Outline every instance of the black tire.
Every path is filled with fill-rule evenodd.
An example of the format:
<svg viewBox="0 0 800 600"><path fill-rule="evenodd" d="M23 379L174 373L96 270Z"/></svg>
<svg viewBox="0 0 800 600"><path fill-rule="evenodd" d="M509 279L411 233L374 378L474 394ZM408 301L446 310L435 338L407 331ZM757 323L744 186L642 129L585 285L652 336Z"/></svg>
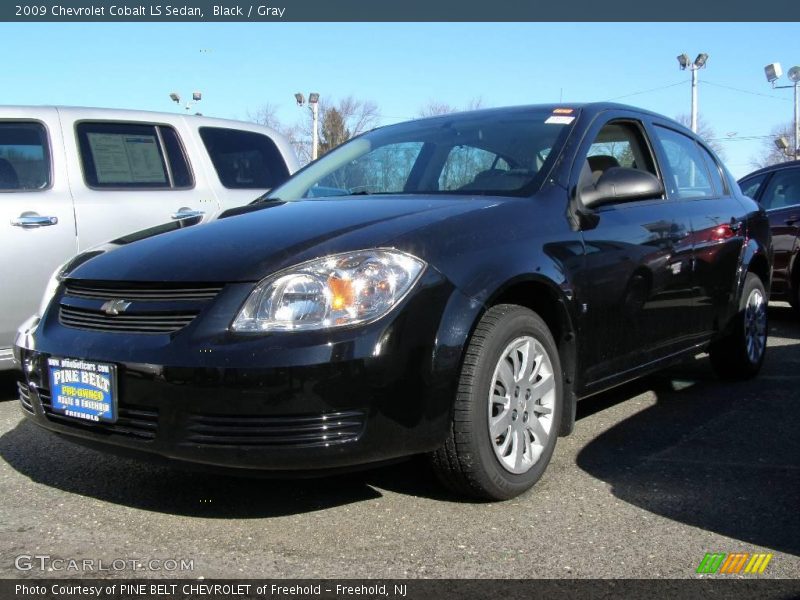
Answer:
<svg viewBox="0 0 800 600"><path fill-rule="evenodd" d="M739 309L725 335L713 343L709 349L709 353L712 366L718 376L724 379L741 380L752 378L760 371L766 353L767 327L766 305L768 301L763 284L758 276L753 273L747 273L739 305ZM752 353L748 353L748 327L746 321L746 313L747 305L753 294L760 294L763 304L763 328L764 332L763 347L755 358Z"/></svg>
<svg viewBox="0 0 800 600"><path fill-rule="evenodd" d="M790 297L789 302L793 309L800 315L800 281L796 281L792 287L790 293ZM800 268L799 266L795 268Z"/></svg>
<svg viewBox="0 0 800 600"><path fill-rule="evenodd" d="M556 344L546 324L535 312L517 305L503 304L491 308L484 314L471 338L463 361L450 431L446 443L431 455L433 467L442 482L452 491L460 495L487 500L503 500L512 498L531 488L542 476L552 456L560 428L563 403L563 376ZM496 454L489 431L489 392L495 385L493 378L500 359L509 345L522 336L529 336L541 345L550 360L555 387L555 398L552 408L552 419L546 443L542 444L540 456L525 473L515 474L505 468ZM525 420L530 419L526 411Z"/></svg>

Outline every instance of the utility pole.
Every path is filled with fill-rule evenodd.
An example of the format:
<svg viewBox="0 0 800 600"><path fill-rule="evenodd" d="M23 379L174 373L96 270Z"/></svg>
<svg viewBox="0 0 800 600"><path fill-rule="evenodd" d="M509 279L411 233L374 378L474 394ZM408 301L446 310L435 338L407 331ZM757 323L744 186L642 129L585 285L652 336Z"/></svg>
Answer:
<svg viewBox="0 0 800 600"><path fill-rule="evenodd" d="M696 133L698 128L698 94L697 90L698 80L698 70L705 67L708 58L708 54L702 53L697 56L694 62L691 62L689 56L684 53L677 57L681 70L689 69L691 72L691 130Z"/></svg>
<svg viewBox="0 0 800 600"><path fill-rule="evenodd" d="M309 108L312 114L312 140L311 161L316 160L318 156L319 137L318 128L318 115L319 93L313 92L309 94L308 103ZM301 93L296 93L295 98L299 107L305 106L306 102L305 96Z"/></svg>

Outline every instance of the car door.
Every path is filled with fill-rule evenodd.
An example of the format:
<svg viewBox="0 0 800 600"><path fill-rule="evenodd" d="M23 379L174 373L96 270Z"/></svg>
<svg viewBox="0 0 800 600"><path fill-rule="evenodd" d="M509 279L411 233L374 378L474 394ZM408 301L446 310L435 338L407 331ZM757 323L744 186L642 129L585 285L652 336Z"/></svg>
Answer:
<svg viewBox="0 0 800 600"><path fill-rule="evenodd" d="M26 108L0 107L0 251L2 255L0 270L3 292L0 296L0 368L7 366L11 358L10 349L16 329L24 320L36 312L48 280L53 271L75 253L77 248L73 207L61 150L63 144L56 110L51 108Z"/></svg>
<svg viewBox="0 0 800 600"><path fill-rule="evenodd" d="M641 200L606 204L590 211L581 228L585 246L585 287L582 293L583 364L587 365L585 376L589 385L596 384L669 353L688 328L687 308L692 304L690 268L691 258L690 223L682 218L670 199L661 195ZM639 118L614 111L592 126L578 154L572 173L580 172L574 184L582 187L597 181L605 170L618 166L643 170L660 178L660 172L643 123Z"/></svg>
<svg viewBox="0 0 800 600"><path fill-rule="evenodd" d="M726 322L735 299L737 276L742 245L744 241L746 209L732 194L719 162L710 150L685 133L665 123L654 123L653 134L664 169L668 196L681 204L681 212L691 220L691 237L694 250L692 269L695 308L691 311L692 327L701 342L720 329L720 324Z"/></svg>
<svg viewBox="0 0 800 600"><path fill-rule="evenodd" d="M209 189L202 173L192 167L186 151L179 122L173 123L125 119L99 118L89 110L63 110L66 152L70 167L70 181L74 198L79 250L83 250L100 243L140 230L179 219L200 216L203 221L210 220L219 210L218 202Z"/></svg>
<svg viewBox="0 0 800 600"><path fill-rule="evenodd" d="M769 180L764 186L758 202L767 210L772 234L774 255L772 287L774 293L780 297L794 292L792 284L792 273L798 251L798 234L800 234L800 168L784 168L774 172Z"/></svg>

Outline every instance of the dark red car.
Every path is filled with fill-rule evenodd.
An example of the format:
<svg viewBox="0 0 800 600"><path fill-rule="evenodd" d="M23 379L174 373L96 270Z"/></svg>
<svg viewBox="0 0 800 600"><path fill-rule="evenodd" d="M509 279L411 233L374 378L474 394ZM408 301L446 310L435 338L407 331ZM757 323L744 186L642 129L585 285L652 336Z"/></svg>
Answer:
<svg viewBox="0 0 800 600"><path fill-rule="evenodd" d="M800 159L767 167L750 174L738 181L743 193L759 202L767 210L772 234L774 254L773 275L771 293L771 300L781 300L790 302L795 309L800 311L800 262L796 259L800 251L800 242L797 238L800 234Z"/></svg>

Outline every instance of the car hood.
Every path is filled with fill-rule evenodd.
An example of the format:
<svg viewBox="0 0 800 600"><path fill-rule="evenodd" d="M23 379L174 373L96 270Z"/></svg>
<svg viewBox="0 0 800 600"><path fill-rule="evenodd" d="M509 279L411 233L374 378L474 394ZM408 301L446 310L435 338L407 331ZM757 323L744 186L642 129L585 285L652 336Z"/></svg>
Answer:
<svg viewBox="0 0 800 600"><path fill-rule="evenodd" d="M261 210L220 219L211 223L164 232L167 226L130 235L93 249L75 261L66 274L69 279L134 281L233 282L257 281L281 269L318 257L334 253L377 247L394 247L412 252L429 261L424 248L431 247L413 233L425 229L425 235L446 236L459 216L500 205L509 198L458 196L411 196L403 195L338 198L266 203Z"/></svg>

